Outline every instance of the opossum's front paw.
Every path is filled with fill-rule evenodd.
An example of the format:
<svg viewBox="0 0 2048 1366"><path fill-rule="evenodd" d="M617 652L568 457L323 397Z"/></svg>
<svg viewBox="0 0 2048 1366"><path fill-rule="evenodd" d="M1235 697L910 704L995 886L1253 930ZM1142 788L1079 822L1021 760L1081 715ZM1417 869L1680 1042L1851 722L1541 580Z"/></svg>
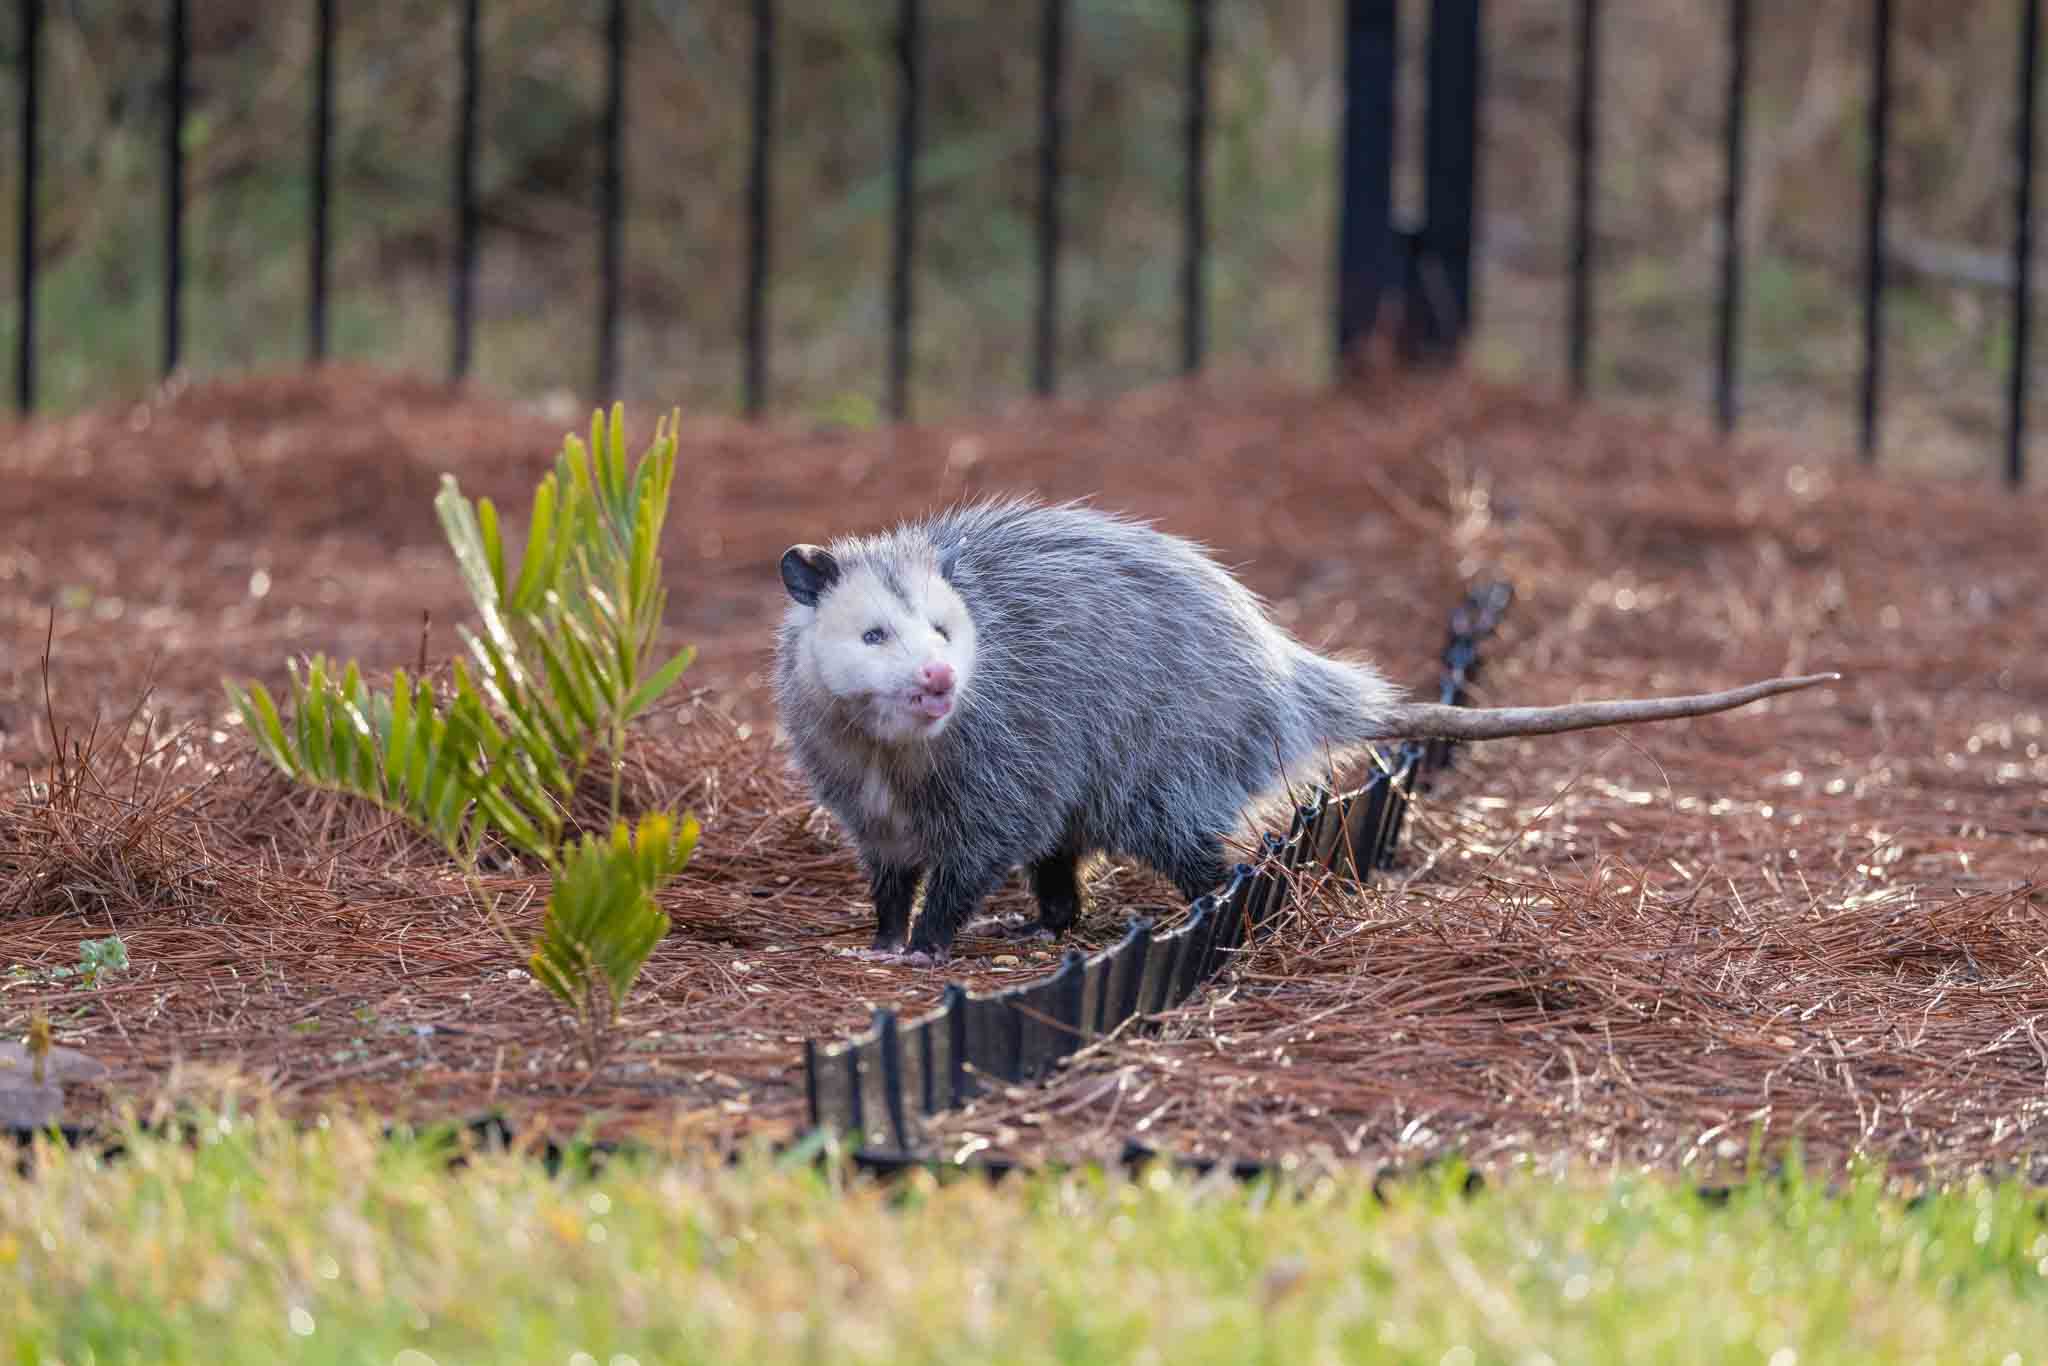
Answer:
<svg viewBox="0 0 2048 1366"><path fill-rule="evenodd" d="M921 966L933 966L945 963L951 956L951 943L941 944L932 939L912 933L906 950L896 960L906 964Z"/></svg>

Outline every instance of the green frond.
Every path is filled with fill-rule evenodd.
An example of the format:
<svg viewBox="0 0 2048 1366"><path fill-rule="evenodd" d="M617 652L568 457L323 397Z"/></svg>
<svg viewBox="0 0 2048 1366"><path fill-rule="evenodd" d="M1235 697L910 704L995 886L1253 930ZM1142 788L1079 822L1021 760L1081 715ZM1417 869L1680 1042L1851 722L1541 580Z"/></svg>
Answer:
<svg viewBox="0 0 2048 1366"><path fill-rule="evenodd" d="M615 824L607 838L590 833L572 844L562 862L544 916L542 931L530 962L535 977L562 1001L578 1011L602 989L615 1015L648 956L669 928L669 917L656 906L653 893L685 866L697 840L698 825L690 816L676 822L664 812L644 817L637 831L623 821Z"/></svg>
<svg viewBox="0 0 2048 1366"><path fill-rule="evenodd" d="M265 757L298 782L356 795L412 822L470 869L488 834L549 866L555 882L532 961L535 976L593 1028L607 1025L669 922L653 900L656 889L685 866L698 840L696 820L660 813L563 845L568 804L591 757L674 686L695 655L688 647L661 659L657 652L667 598L659 552L676 469L680 412L658 421L653 439L629 469L623 405L593 411L588 441L568 434L552 470L536 487L516 575L505 559L506 528L492 499L470 502L452 476L444 476L433 505L477 615L476 629L458 627L464 645L447 691L399 669L388 691L369 688L354 661L338 667L320 655L292 663L288 712L260 685L223 680L229 697ZM593 1018L608 997L606 1019Z"/></svg>

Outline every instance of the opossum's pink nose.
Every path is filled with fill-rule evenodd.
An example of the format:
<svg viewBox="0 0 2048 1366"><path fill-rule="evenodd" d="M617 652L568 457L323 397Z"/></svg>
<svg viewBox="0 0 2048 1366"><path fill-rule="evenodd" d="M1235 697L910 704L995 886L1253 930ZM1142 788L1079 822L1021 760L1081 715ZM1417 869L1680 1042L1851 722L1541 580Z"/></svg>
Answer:
<svg viewBox="0 0 2048 1366"><path fill-rule="evenodd" d="M918 671L919 683L924 690L930 693L942 695L950 692L955 685L955 671L951 665L942 661L926 663Z"/></svg>

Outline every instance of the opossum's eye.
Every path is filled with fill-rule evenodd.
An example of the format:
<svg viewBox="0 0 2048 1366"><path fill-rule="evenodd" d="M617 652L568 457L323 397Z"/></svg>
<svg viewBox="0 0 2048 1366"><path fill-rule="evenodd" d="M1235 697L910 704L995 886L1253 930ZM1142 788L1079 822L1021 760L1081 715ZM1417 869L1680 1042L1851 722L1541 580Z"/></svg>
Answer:
<svg viewBox="0 0 2048 1366"><path fill-rule="evenodd" d="M938 635L944 640L950 643L952 639L950 631L944 626L935 622L932 627Z"/></svg>
<svg viewBox="0 0 2048 1366"><path fill-rule="evenodd" d="M864 643L871 646L881 644L887 637L887 631L883 628L878 626L869 628L862 637Z"/></svg>

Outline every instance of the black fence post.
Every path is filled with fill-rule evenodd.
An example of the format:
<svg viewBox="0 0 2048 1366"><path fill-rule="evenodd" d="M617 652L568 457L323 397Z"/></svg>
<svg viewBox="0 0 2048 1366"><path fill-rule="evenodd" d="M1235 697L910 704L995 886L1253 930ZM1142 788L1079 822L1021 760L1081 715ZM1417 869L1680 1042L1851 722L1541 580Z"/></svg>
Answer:
<svg viewBox="0 0 2048 1366"><path fill-rule="evenodd" d="M596 389L599 402L606 405L617 397L621 283L623 252L624 103L627 41L626 0L609 0L606 27L606 94L600 186L600 293L597 326Z"/></svg>
<svg viewBox="0 0 2048 1366"><path fill-rule="evenodd" d="M1340 208L1335 320L1335 360L1341 372L1359 342L1375 329L1383 295L1396 288L1401 276L1392 212L1398 12L1397 0L1344 0L1344 90L1340 150Z"/></svg>
<svg viewBox="0 0 2048 1366"><path fill-rule="evenodd" d="M1599 75L1600 0L1578 0L1576 34L1573 210L1568 337L1571 392L1581 398L1589 391L1593 316L1591 283L1594 261L1594 210L1597 152L1597 91Z"/></svg>
<svg viewBox="0 0 2048 1366"><path fill-rule="evenodd" d="M1890 75L1892 36L1891 0L1874 0L1871 37L1871 86L1868 122L1869 154L1866 195L1863 360L1860 403L1860 453L1866 463L1876 462L1880 447L1880 394L1882 375L1882 318L1885 280L1884 233L1891 86Z"/></svg>
<svg viewBox="0 0 2048 1366"><path fill-rule="evenodd" d="M1200 369L1205 347L1205 309L1207 236L1206 179L1209 106L1209 71L1212 53L1212 0L1190 0L1190 28L1186 77L1186 113L1184 131L1182 306L1182 371L1191 375Z"/></svg>
<svg viewBox="0 0 2048 1366"><path fill-rule="evenodd" d="M20 28L22 74L20 96L17 267L18 317L15 387L17 407L26 414L35 404L35 287L37 234L39 73L41 49L42 0L21 0Z"/></svg>
<svg viewBox="0 0 2048 1366"><path fill-rule="evenodd" d="M454 209L456 238L451 289L452 337L450 368L452 380L465 379L471 365L473 294L477 229L475 163L480 72L480 0L463 0L459 36L459 86L455 150L455 197Z"/></svg>
<svg viewBox="0 0 2048 1366"><path fill-rule="evenodd" d="M1037 306L1033 374L1033 392L1045 397L1055 390L1058 331L1058 285L1060 242L1060 200L1063 141L1062 94L1066 56L1066 0L1042 0L1039 173Z"/></svg>
<svg viewBox="0 0 2048 1366"><path fill-rule="evenodd" d="M1424 249L1418 274L1425 296L1408 302L1418 313L1419 335L1432 353L1455 352L1474 319L1472 258L1475 226L1482 57L1480 0L1437 0L1432 7L1427 52L1427 93L1425 143L1426 223L1421 238Z"/></svg>
<svg viewBox="0 0 2048 1366"><path fill-rule="evenodd" d="M767 288L771 247L771 153L773 142L776 78L774 0L753 0L751 154L748 187L748 247L743 308L743 406L748 417L758 418L765 407L768 378L767 339Z"/></svg>
<svg viewBox="0 0 2048 1366"><path fill-rule="evenodd" d="M902 421L909 417L916 173L921 97L921 0L899 0L897 51L900 86L900 102L895 153L895 206L890 295L890 326L887 410L893 420Z"/></svg>
<svg viewBox="0 0 2048 1366"><path fill-rule="evenodd" d="M330 248L329 225L333 91L334 0L315 0L314 85L310 140L311 174L309 208L307 353L309 364L318 365L325 359L328 347L328 303Z"/></svg>
<svg viewBox="0 0 2048 1366"><path fill-rule="evenodd" d="M2018 488L2025 478L2026 409L2031 325L2031 219L2037 62L2039 42L2039 0L2021 0L2021 36L2018 66L2018 124L2016 132L2016 181L2014 207L2014 289L2011 303L2013 343L2008 389L2005 477L2010 486Z"/></svg>
<svg viewBox="0 0 2048 1366"><path fill-rule="evenodd" d="M1724 192L1721 209L1722 254L1717 327L1716 416L1721 433L1732 433L1737 423L1737 377L1743 254L1742 206L1745 175L1745 122L1750 40L1750 0L1729 0L1729 57L1724 134Z"/></svg>
<svg viewBox="0 0 2048 1366"><path fill-rule="evenodd" d="M168 62L164 132L164 284L162 332L163 357L162 371L166 379L176 371L182 353L182 326L184 174L183 130L186 114L189 34L184 0L169 0L166 35Z"/></svg>

